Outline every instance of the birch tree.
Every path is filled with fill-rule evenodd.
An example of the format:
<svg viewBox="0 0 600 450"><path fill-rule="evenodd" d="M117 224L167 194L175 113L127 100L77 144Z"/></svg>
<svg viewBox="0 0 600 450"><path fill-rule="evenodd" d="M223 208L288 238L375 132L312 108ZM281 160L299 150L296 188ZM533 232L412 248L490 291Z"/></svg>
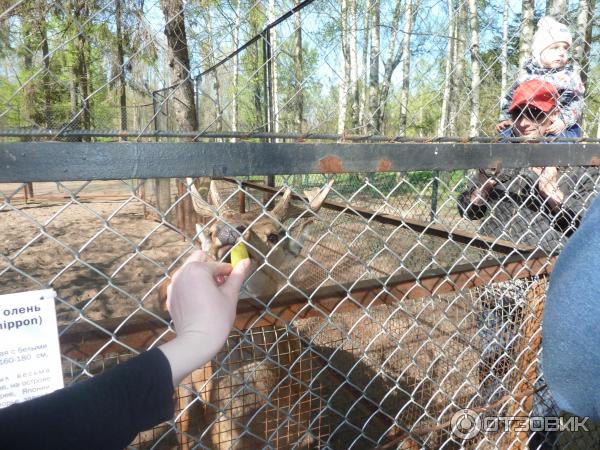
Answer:
<svg viewBox="0 0 600 450"><path fill-rule="evenodd" d="M115 0L115 11L116 33L117 60L118 80L118 88L120 119L120 128L122 131L127 130L127 108L126 85L125 78L124 55L123 35L122 30L123 23L122 14L122 0Z"/></svg>
<svg viewBox="0 0 600 450"><path fill-rule="evenodd" d="M437 134L439 138L445 135L448 119L451 87L452 65L455 56L453 55L455 48L454 42L455 28L454 7L453 0L448 0L448 48L445 69L445 73L444 86L442 100L441 115Z"/></svg>
<svg viewBox="0 0 600 450"><path fill-rule="evenodd" d="M239 58L239 53L234 56L233 91L232 107L231 128L234 132L238 130L238 119L239 113L238 98L238 89L240 65ZM234 50L240 47L241 7L241 0L237 0L236 5L235 30L234 31ZM237 141L237 139L233 139L233 143Z"/></svg>
<svg viewBox="0 0 600 450"><path fill-rule="evenodd" d="M452 53L452 62L450 95L448 108L449 112L447 122L447 135L455 135L458 133L457 128L457 118L466 96L465 63L466 35L467 26L466 19L466 5L464 0L457 0L456 12L454 17L455 23L454 22L453 42L455 47Z"/></svg>
<svg viewBox="0 0 600 450"><path fill-rule="evenodd" d="M75 50L75 60L72 67L73 83L72 88L74 92L72 94L72 106L74 106L74 113L73 118L77 117L78 127L88 130L91 123L90 116L88 86L88 65L86 47L88 46L84 25L87 21L89 14L88 6L86 0L71 0L70 9L72 24L72 30L75 34L74 44Z"/></svg>
<svg viewBox="0 0 600 450"><path fill-rule="evenodd" d="M272 120L273 124L273 132L279 132L279 117L278 84L277 50L277 38L276 27L274 27L269 30L270 35L271 57L271 80L272 106L273 116ZM270 24L276 20L275 9L275 0L269 0L268 20Z"/></svg>
<svg viewBox="0 0 600 450"><path fill-rule="evenodd" d="M402 43L402 53L403 57L402 74L402 82L400 94L400 113L399 117L400 127L400 135L406 135L407 119L409 94L410 72L410 63L411 59L410 46L414 16L419 7L418 2L414 6L414 13L413 10L413 0L407 0L405 9L403 34Z"/></svg>
<svg viewBox="0 0 600 450"><path fill-rule="evenodd" d="M595 0L579 0L579 5L577 17L577 28L578 32L576 40L576 44L573 53L575 64L575 70L580 72L581 78L585 85L587 90L587 85L589 66L589 58L592 38L593 18L593 13L595 10Z"/></svg>
<svg viewBox="0 0 600 450"><path fill-rule="evenodd" d="M206 12L205 19L207 34L207 44L205 50L204 60L207 61L207 65L211 67L216 63L214 55L216 50L214 46L212 19L210 9L207 4L205 10ZM223 131L223 114L221 98L221 87L218 68L211 71L211 74L213 78L213 85L215 96L213 101L216 109L216 113L217 131Z"/></svg>
<svg viewBox="0 0 600 450"><path fill-rule="evenodd" d="M347 52L347 0L340 0L341 11L340 12L340 40L339 63L340 79L338 97L338 115L337 134L345 134L345 128L347 109L348 73Z"/></svg>
<svg viewBox="0 0 600 450"><path fill-rule="evenodd" d="M501 86L500 95L504 96L507 90L508 62L508 22L509 4L509 0L504 0L503 17L503 32L501 52Z"/></svg>
<svg viewBox="0 0 600 450"><path fill-rule="evenodd" d="M381 132L385 121L385 115L392 76L402 57L402 46L396 52L396 44L400 19L402 11L402 1L396 0L396 4L393 15L391 25L391 31L388 46L388 53L384 65L384 72L379 99L375 115L375 128Z"/></svg>
<svg viewBox="0 0 600 450"><path fill-rule="evenodd" d="M522 72L524 64L530 57L531 53L531 46L534 30L533 18L534 20L534 0L522 0L522 10L520 30L519 55L519 66Z"/></svg>
<svg viewBox="0 0 600 450"><path fill-rule="evenodd" d="M369 48L370 44L371 4L371 0L366 0L365 5L363 31L363 51L362 56L363 78L360 102L359 105L359 123L361 128L365 129L365 118L367 114L369 102L369 90L368 90L370 70Z"/></svg>
<svg viewBox="0 0 600 450"><path fill-rule="evenodd" d="M546 15L550 15L560 21L564 21L568 11L568 7L567 0L547 0L546 5Z"/></svg>
<svg viewBox="0 0 600 450"><path fill-rule="evenodd" d="M469 132L469 137L474 137L478 135L479 131L480 87L480 65L479 42L479 36L478 13L476 0L469 0L470 25L471 29L471 45L470 49L471 61L471 90L470 94L471 100L471 110Z"/></svg>
<svg viewBox="0 0 600 450"><path fill-rule="evenodd" d="M295 28L294 51L295 88L293 95L295 95L295 124L297 132L302 133L304 128L303 124L304 120L304 103L303 92L304 70L302 44L301 10L295 12L294 19Z"/></svg>
<svg viewBox="0 0 600 450"><path fill-rule="evenodd" d="M368 132L379 132L380 130L376 127L374 122L378 113L378 109L379 103L378 98L379 76L380 42L380 0L372 0L370 34L370 58L369 89L369 106L366 119Z"/></svg>
<svg viewBox="0 0 600 450"><path fill-rule="evenodd" d="M348 49L349 53L350 70L351 100L352 129L355 130L359 127L359 104L360 100L359 95L358 70L357 43L357 0L349 0L349 31L348 35L349 43Z"/></svg>

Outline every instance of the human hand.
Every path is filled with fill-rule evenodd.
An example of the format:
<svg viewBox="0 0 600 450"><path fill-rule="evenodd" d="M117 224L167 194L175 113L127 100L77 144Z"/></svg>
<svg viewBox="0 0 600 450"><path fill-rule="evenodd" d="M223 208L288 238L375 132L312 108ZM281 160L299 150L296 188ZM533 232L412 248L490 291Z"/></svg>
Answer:
<svg viewBox="0 0 600 450"><path fill-rule="evenodd" d="M497 184L497 180L494 178L489 176L484 169L479 169L478 175L479 187L473 190L471 194L471 202L475 205L482 205L486 200L489 194L494 188Z"/></svg>
<svg viewBox="0 0 600 450"><path fill-rule="evenodd" d="M502 121L496 125L496 132L500 133L500 132L508 127L512 124L512 121L508 120L504 120Z"/></svg>
<svg viewBox="0 0 600 450"><path fill-rule="evenodd" d="M237 302L242 284L249 272L250 260L243 260L233 269L230 264L219 263L202 251L195 251L177 272L167 290L167 304L177 335L175 339L159 347L171 364L174 385L178 384L187 374L205 364L221 349L231 330L235 319Z"/></svg>
<svg viewBox="0 0 600 450"><path fill-rule="evenodd" d="M535 167L530 169L539 176L537 185L539 192L546 198L547 198L552 209L558 208L562 203L564 199L564 195L558 186L558 167L547 167L543 168Z"/></svg>
<svg viewBox="0 0 600 450"><path fill-rule="evenodd" d="M552 123L546 130L546 134L559 135L566 127L566 125L564 121L558 117L554 118Z"/></svg>

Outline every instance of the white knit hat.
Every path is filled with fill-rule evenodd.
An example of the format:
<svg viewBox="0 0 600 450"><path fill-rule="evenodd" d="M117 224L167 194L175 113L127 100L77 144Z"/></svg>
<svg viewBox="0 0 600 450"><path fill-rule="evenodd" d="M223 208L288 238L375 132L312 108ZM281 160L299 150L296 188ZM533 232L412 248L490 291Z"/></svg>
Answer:
<svg viewBox="0 0 600 450"><path fill-rule="evenodd" d="M539 20L537 30L534 35L532 46L532 55L537 64L541 66L540 55L547 47L557 42L565 42L571 46L572 44L572 39L571 34L567 26L559 22L550 16L545 16Z"/></svg>

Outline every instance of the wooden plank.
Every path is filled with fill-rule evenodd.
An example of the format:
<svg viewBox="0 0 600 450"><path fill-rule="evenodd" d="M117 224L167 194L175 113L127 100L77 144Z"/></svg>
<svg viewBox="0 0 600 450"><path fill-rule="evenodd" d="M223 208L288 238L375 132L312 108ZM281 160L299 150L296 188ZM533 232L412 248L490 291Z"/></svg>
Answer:
<svg viewBox="0 0 600 450"><path fill-rule="evenodd" d="M115 180L209 176L213 177L259 175L326 173L389 172L424 170L451 170L475 168L505 168L580 165L600 165L600 143L558 143L551 145L527 142L519 143L472 143L466 142L444 143L341 143L319 144L297 143L262 143L240 142L231 143L197 142L162 143L140 142L0 142L0 182L63 181L88 180Z"/></svg>
<svg viewBox="0 0 600 450"><path fill-rule="evenodd" d="M508 257L500 264L494 260L482 261L477 267L467 264L455 267L452 271L437 269L425 271L417 278L407 274L324 287L312 293L286 293L263 299L242 298L238 304L235 327L242 330L256 327L274 325L288 325L290 321L301 318L317 316L323 317L338 312L354 310L397 301L406 298L415 299L433 295L445 294L497 282L530 277L550 272L556 258L538 254L525 261L516 255ZM117 340L137 349L144 349L159 339L164 342L174 337L173 332L163 336L168 320L168 313L161 313L157 319L143 313L130 318L124 323L125 318L114 318L93 322L79 322L60 330L61 353L75 359L83 360L100 351L107 352L122 350L123 346Z"/></svg>
<svg viewBox="0 0 600 450"><path fill-rule="evenodd" d="M411 229L417 232L450 240L478 248L495 251L502 253L507 254L517 251L521 253L529 253L534 251L536 247L523 244L514 244L513 242L479 234L465 230L457 230L449 231L443 226L433 223L424 222L408 218L404 218L394 215L381 213L368 209L330 201L325 201L322 206L324 208L346 213L346 214L358 216L380 223L403 227ZM280 190L263 185L250 182L242 182L243 186L248 188L275 193ZM293 198L307 201L307 197L292 193ZM226 181L237 184L237 181L230 178L223 178Z"/></svg>

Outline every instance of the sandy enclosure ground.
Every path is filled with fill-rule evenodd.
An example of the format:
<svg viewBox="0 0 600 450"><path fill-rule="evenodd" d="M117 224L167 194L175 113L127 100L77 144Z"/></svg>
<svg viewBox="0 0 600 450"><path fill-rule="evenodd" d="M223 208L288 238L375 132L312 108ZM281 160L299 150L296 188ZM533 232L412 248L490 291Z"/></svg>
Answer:
<svg viewBox="0 0 600 450"><path fill-rule="evenodd" d="M126 184L115 182L92 182L81 193L81 203L69 198L58 201L53 197L69 195L68 189L76 190L85 183L65 183L59 192L55 183L35 183L34 188L36 196L34 203L26 204L20 200L22 189L7 203L8 198L18 185L0 185L4 203L0 203L0 294L50 287L56 290L59 300L57 311L59 324L74 320L79 314L92 320L125 316L140 307L158 310L156 286L164 277L170 264L190 247L180 235L166 226L144 218L143 202L132 196ZM117 201L87 201L86 196L99 193L124 198ZM52 196L52 201L45 200L44 196Z"/></svg>
<svg viewBox="0 0 600 450"><path fill-rule="evenodd" d="M139 185L135 182L115 181L95 181L91 182L34 183L34 201L24 204L24 184L0 185L0 294L49 287L56 289L60 301L57 307L59 323L70 322L80 315L92 321L125 316L139 308L158 310L157 287L166 275L169 266L177 257L191 248L176 231L163 224L144 218L144 204L140 199ZM426 268L448 266L462 259L477 260L479 255L442 239L420 236L415 232L386 225L367 224L365 220L323 209L319 214L320 222L313 227L309 245L312 258L321 266L291 283L301 283L303 288L313 288L323 284L353 282L363 278L380 277L405 269L415 274ZM235 186L223 182L222 190L234 192ZM248 201L248 208L259 207L255 202ZM288 267L284 272L291 273L297 267ZM255 198L262 198L254 191Z"/></svg>

